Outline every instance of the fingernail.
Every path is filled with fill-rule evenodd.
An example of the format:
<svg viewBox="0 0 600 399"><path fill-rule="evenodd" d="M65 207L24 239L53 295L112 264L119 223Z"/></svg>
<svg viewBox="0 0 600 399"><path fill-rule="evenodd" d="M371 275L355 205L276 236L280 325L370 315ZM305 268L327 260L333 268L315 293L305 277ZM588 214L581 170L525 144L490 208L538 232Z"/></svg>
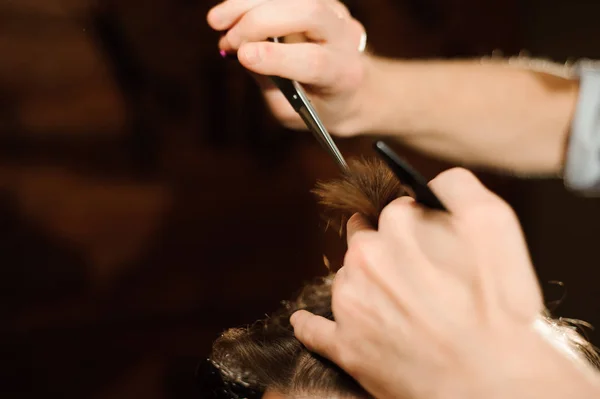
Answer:
<svg viewBox="0 0 600 399"><path fill-rule="evenodd" d="M218 28L222 26L222 16L221 16L219 11L215 8L211 9L208 14L208 19L211 21L215 28Z"/></svg>
<svg viewBox="0 0 600 399"><path fill-rule="evenodd" d="M222 58L228 60L237 60L237 55L234 53L229 53L226 51L221 49L220 51L219 49L219 53Z"/></svg>
<svg viewBox="0 0 600 399"><path fill-rule="evenodd" d="M258 46L252 45L248 45L243 48L243 50L244 58L248 64L253 65L259 63L261 60L261 55L259 51Z"/></svg>
<svg viewBox="0 0 600 399"><path fill-rule="evenodd" d="M293 328L294 326L295 322L297 319L297 312L295 312L290 318L290 324L291 324Z"/></svg>

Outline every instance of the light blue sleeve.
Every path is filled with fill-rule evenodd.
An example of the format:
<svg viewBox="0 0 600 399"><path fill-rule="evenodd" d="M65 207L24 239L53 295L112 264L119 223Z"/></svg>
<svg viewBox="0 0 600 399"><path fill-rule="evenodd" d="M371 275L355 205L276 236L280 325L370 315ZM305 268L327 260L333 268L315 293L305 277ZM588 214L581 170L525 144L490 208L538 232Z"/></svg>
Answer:
<svg viewBox="0 0 600 399"><path fill-rule="evenodd" d="M571 127L571 131L566 156L564 175L564 182L566 187L583 195L600 196L600 62L580 62L576 68L580 83L579 97Z"/></svg>

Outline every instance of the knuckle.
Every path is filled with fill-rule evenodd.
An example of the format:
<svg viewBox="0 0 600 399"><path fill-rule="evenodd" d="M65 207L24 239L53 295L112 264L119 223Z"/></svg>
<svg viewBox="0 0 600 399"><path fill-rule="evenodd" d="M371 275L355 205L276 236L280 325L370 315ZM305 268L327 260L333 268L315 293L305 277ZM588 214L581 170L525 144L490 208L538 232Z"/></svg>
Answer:
<svg viewBox="0 0 600 399"><path fill-rule="evenodd" d="M518 219L513 209L504 201L498 197L494 196L491 196L478 202L472 206L465 216L469 225L488 230L497 230L511 228L518 223Z"/></svg>
<svg viewBox="0 0 600 399"><path fill-rule="evenodd" d="M346 281L342 276L347 270L343 265L334 276L332 282L331 287L332 307L334 307L334 299L337 298L339 293L343 291L343 287L346 283Z"/></svg>
<svg viewBox="0 0 600 399"><path fill-rule="evenodd" d="M357 311L360 307L361 300L365 299L357 297L356 282L352 283L345 280L342 282L338 282L332 287L331 296L331 304L334 314L338 317L354 318Z"/></svg>
<svg viewBox="0 0 600 399"><path fill-rule="evenodd" d="M414 201L409 197L402 197L393 201L389 204L381 211L379 219L379 224L380 228L384 228L396 226L400 224L403 219L405 219L407 213L411 205Z"/></svg>
<svg viewBox="0 0 600 399"><path fill-rule="evenodd" d="M351 314L355 308L354 306L355 302L355 298L351 289L348 284L341 284L336 287L335 291L332 291L332 302L335 302L335 312L337 316Z"/></svg>
<svg viewBox="0 0 600 399"><path fill-rule="evenodd" d="M303 0L303 4L305 8L305 15L307 19L312 21L316 17L320 16L327 8L327 6L323 0Z"/></svg>
<svg viewBox="0 0 600 399"><path fill-rule="evenodd" d="M361 22L356 19L352 18L353 19L348 20L348 28L351 33L350 37L354 38L352 45L352 49L355 50L358 48L358 45L362 36L366 31L365 27Z"/></svg>
<svg viewBox="0 0 600 399"><path fill-rule="evenodd" d="M342 2L338 1L335 2L341 13L345 16L350 17L351 15L351 13L347 5Z"/></svg>
<svg viewBox="0 0 600 399"><path fill-rule="evenodd" d="M362 23L358 20L354 18L353 17L350 21L351 25L358 35L359 36L363 35L366 31L366 29L363 23Z"/></svg>
<svg viewBox="0 0 600 399"><path fill-rule="evenodd" d="M352 266L368 263L370 259L372 251L377 250L377 242L371 235L363 232L357 232L351 241L345 256L344 263L344 267L354 267Z"/></svg>
<svg viewBox="0 0 600 399"><path fill-rule="evenodd" d="M474 182L479 182L476 176L470 171L464 168L460 167L455 167L442 172L433 180L442 180L454 182L457 184L471 184Z"/></svg>
<svg viewBox="0 0 600 399"><path fill-rule="evenodd" d="M335 352L336 363L345 370L351 375L355 375L360 366L360 362L357 361L357 357L352 348L352 345L344 345L340 343L335 343L332 348Z"/></svg>
<svg viewBox="0 0 600 399"><path fill-rule="evenodd" d="M357 232L350 242L344 261L344 266L350 275L357 276L353 278L363 279L375 273L380 265L380 260L381 254L385 251L384 244L376 234L372 232ZM354 291L346 293L349 298L355 294Z"/></svg>
<svg viewBox="0 0 600 399"><path fill-rule="evenodd" d="M241 43L241 38L239 33L239 28L235 27L231 29L225 34L225 39L233 49L239 49L239 47Z"/></svg>
<svg viewBox="0 0 600 399"><path fill-rule="evenodd" d="M307 66L307 71L306 69L307 79L312 83L316 83L319 81L321 81L326 72L330 69L330 65L328 65L328 58L324 49L320 46L311 46L306 58Z"/></svg>
<svg viewBox="0 0 600 399"><path fill-rule="evenodd" d="M262 14L261 16L260 9L255 8L249 11L243 16L238 25L243 26L245 31L246 30L250 31L255 29L256 27L261 26Z"/></svg>

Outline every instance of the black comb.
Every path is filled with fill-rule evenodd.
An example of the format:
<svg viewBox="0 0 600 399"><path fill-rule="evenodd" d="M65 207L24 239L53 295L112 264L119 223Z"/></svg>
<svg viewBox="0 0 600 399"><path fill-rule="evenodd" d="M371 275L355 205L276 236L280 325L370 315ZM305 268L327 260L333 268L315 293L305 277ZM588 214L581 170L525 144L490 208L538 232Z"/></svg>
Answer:
<svg viewBox="0 0 600 399"><path fill-rule="evenodd" d="M424 177L415 170L404 160L391 149L387 144L382 141L378 141L374 143L374 149L396 176L402 184L412 190L416 202L428 208L448 212L448 210L437 196L433 192L429 187Z"/></svg>

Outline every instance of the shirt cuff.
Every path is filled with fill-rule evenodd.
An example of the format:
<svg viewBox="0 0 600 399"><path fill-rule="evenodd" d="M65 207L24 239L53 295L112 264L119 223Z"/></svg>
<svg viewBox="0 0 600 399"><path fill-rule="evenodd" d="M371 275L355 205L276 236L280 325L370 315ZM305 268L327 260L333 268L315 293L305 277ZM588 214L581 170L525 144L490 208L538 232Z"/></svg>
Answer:
<svg viewBox="0 0 600 399"><path fill-rule="evenodd" d="M566 187L581 194L588 195L600 196L600 62L584 61L577 64L575 71L580 81L579 95L572 124L566 157L564 173L564 182Z"/></svg>

